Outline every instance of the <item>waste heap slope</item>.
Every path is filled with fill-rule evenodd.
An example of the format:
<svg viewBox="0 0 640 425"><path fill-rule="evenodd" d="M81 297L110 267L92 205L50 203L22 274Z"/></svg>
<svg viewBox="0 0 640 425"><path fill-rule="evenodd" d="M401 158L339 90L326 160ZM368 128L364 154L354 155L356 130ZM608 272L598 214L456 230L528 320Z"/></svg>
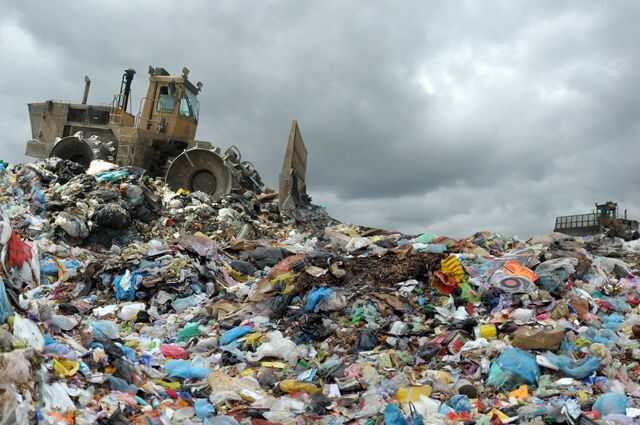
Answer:
<svg viewBox="0 0 640 425"><path fill-rule="evenodd" d="M216 200L203 193L174 192L139 169L95 163L86 171L71 162L54 159L3 168L0 172L0 247L0 424L336 424L559 423L582 424L602 423L633 424L640 416L640 276L640 244L599 235L582 238L552 233L526 242L485 231L460 240L431 234L409 235L336 222L321 207L310 205L292 216L279 213L276 193L235 192Z"/></svg>

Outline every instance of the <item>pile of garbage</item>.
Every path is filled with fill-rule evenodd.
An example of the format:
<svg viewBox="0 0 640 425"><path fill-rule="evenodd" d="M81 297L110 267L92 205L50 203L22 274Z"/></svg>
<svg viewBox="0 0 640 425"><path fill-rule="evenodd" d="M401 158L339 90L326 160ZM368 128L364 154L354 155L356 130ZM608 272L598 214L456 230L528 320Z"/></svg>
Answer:
<svg viewBox="0 0 640 425"><path fill-rule="evenodd" d="M174 192L137 169L96 162L86 172L70 162L51 159L37 163L4 167L0 172L0 197L3 205L0 226L0 424L344 424L504 424L508 423L633 424L640 418L640 244L604 237L576 238L554 233L524 241L485 232L460 240L429 234L412 235L338 223L320 207L312 206L292 219L280 214L275 193L233 193L217 201L202 193Z"/></svg>

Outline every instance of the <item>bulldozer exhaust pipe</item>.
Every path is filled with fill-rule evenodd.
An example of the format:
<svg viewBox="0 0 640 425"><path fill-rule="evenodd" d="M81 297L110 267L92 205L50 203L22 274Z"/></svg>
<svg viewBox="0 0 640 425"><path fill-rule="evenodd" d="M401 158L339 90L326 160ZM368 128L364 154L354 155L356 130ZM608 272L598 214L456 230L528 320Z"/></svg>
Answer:
<svg viewBox="0 0 640 425"><path fill-rule="evenodd" d="M89 77L85 75L84 80L85 82L83 95L81 104L87 104L89 92L90 90L91 81Z"/></svg>

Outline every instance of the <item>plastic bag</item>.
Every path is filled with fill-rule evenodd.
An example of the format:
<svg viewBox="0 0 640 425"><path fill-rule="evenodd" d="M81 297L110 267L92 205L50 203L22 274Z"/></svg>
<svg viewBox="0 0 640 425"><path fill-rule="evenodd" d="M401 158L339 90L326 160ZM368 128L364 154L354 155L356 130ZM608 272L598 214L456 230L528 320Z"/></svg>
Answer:
<svg viewBox="0 0 640 425"><path fill-rule="evenodd" d="M614 313L604 319L603 322L603 327L612 331L617 331L618 329L622 324L625 320L623 316L619 314L615 313Z"/></svg>
<svg viewBox="0 0 640 425"><path fill-rule="evenodd" d="M13 231L8 242L8 250L6 262L7 269L16 268L20 268L25 263L30 261L32 257L32 253L31 246L22 240L19 234Z"/></svg>
<svg viewBox="0 0 640 425"><path fill-rule="evenodd" d="M499 388L521 384L535 384L540 374L540 370L534 356L522 350L514 348L510 348L503 351L497 359L492 363L487 381L487 385L493 385Z"/></svg>
<svg viewBox="0 0 640 425"><path fill-rule="evenodd" d="M118 314L118 318L125 321L130 321L135 320L139 312L146 310L146 303L132 303L124 305Z"/></svg>
<svg viewBox="0 0 640 425"><path fill-rule="evenodd" d="M94 336L98 339L117 339L119 336L119 329L117 325L113 322L108 320L100 320L94 321L90 324L90 329Z"/></svg>
<svg viewBox="0 0 640 425"><path fill-rule="evenodd" d="M0 278L0 324L5 322L8 317L13 314L13 309L8 299L4 282Z"/></svg>
<svg viewBox="0 0 640 425"><path fill-rule="evenodd" d="M178 334L177 341L184 342L189 340L192 338L197 338L200 334L199 324L197 322L188 323Z"/></svg>
<svg viewBox="0 0 640 425"><path fill-rule="evenodd" d="M174 359L188 359L189 355L185 349L174 344L161 344L160 349L161 353L167 358Z"/></svg>
<svg viewBox="0 0 640 425"><path fill-rule="evenodd" d="M44 348L44 338L37 324L29 319L25 318L15 313L13 335L17 338L25 341L27 345L41 352Z"/></svg>
<svg viewBox="0 0 640 425"><path fill-rule="evenodd" d="M606 416L612 414L626 414L626 410L628 406L628 400L624 394L616 392L609 392L600 396L593 405L592 410L599 412L601 416Z"/></svg>
<svg viewBox="0 0 640 425"><path fill-rule="evenodd" d="M0 385L0 425L29 425L29 404L23 400L18 404L18 399L20 398L13 385Z"/></svg>
<svg viewBox="0 0 640 425"><path fill-rule="evenodd" d="M249 376L241 377L231 377L227 375L221 370L217 369L212 371L208 376L207 380L211 389L209 401L215 405L228 400L242 400L243 397L255 400L261 400L267 397L259 383L255 378Z"/></svg>
<svg viewBox="0 0 640 425"><path fill-rule="evenodd" d="M207 377L209 373L209 369L202 367L195 367L191 361L185 360L171 360L164 364L164 368L168 371L168 375L173 378L190 379L203 379Z"/></svg>
<svg viewBox="0 0 640 425"><path fill-rule="evenodd" d="M64 412L71 410L75 410L75 406L68 393L67 384L60 382L56 382L52 384L42 384L42 395L45 406L45 410L51 411L52 410L57 410Z"/></svg>
<svg viewBox="0 0 640 425"><path fill-rule="evenodd" d="M384 425L409 425L401 410L397 404L388 404L384 410Z"/></svg>
<svg viewBox="0 0 640 425"><path fill-rule="evenodd" d="M89 237L89 229L86 222L79 217L75 216L63 211L57 215L53 226L59 227L68 235L74 238L78 238L83 239Z"/></svg>
<svg viewBox="0 0 640 425"><path fill-rule="evenodd" d="M293 365L297 362L300 355L298 346L292 341L283 337L281 331L274 331L268 333L266 336L266 342L259 346L255 353L248 353L247 358L251 361L258 361L265 357L275 357L284 359Z"/></svg>
<svg viewBox="0 0 640 425"><path fill-rule="evenodd" d="M125 170L119 169L120 170L102 172L95 174L95 179L99 182L114 182L128 177L129 173Z"/></svg>
<svg viewBox="0 0 640 425"><path fill-rule="evenodd" d="M115 294L116 299L120 301L124 300L127 301L133 301L135 298L135 294L139 284L142 280L142 274L138 272L131 273L128 269L124 274L115 278L114 282Z"/></svg>
<svg viewBox="0 0 640 425"><path fill-rule="evenodd" d="M587 377L597 370L600 365L600 360L595 357L588 357L579 361L575 361L569 357L564 355L557 355L551 352L545 353L545 358L548 360L566 375L576 379L582 379Z"/></svg>
<svg viewBox="0 0 640 425"><path fill-rule="evenodd" d="M311 312L315 310L319 303L327 301L330 297L333 292L331 288L317 288L310 292L308 296L307 301L304 308L306 312Z"/></svg>
<svg viewBox="0 0 640 425"><path fill-rule="evenodd" d="M33 352L32 350L14 350L7 353L0 353L0 385L11 384L24 384L32 381L31 370L31 360Z"/></svg>
<svg viewBox="0 0 640 425"><path fill-rule="evenodd" d="M213 416L216 411L215 407L206 399L196 399L194 405L195 412L196 416L202 419Z"/></svg>

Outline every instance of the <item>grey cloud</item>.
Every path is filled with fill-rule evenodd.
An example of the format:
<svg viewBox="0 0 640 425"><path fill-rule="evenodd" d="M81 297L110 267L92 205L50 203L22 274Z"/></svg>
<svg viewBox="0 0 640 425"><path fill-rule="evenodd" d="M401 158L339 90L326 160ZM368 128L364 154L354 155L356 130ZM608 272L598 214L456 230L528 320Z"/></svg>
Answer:
<svg viewBox="0 0 640 425"><path fill-rule="evenodd" d="M291 119L299 119L310 154L309 187L314 198L343 220L409 231L427 230L460 236L484 229L527 235L549 230L555 215L590 210L593 200L618 199L640 217L636 164L638 158L640 58L635 47L640 4L629 1L609 5L598 2L414 2L262 2L81 2L67 3L26 1L3 7L7 10L0 22L0 57L4 57L0 110L7 160L22 160L22 141L29 136L25 103L44 98L79 99L84 73L94 80L90 100L107 104L118 87L121 70L130 65L138 70L133 92L136 99L144 95L147 64L161 65L174 72L189 65L193 78L204 81L201 122L198 137L225 146L237 144L271 185L275 184Z"/></svg>

